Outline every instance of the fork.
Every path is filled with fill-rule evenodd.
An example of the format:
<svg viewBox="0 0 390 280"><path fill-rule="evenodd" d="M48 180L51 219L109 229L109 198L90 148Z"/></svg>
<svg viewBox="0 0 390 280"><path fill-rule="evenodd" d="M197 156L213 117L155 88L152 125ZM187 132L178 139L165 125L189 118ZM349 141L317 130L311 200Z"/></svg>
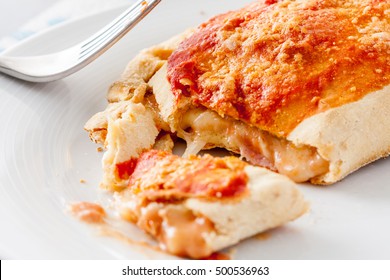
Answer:
<svg viewBox="0 0 390 280"><path fill-rule="evenodd" d="M12 56L0 55L0 71L8 75L24 80L34 82L49 82L61 79L81 69L90 63L106 51L120 39L150 12L162 0L139 0L111 22L93 35L84 41L71 47L61 51L45 55L12 57Z"/></svg>

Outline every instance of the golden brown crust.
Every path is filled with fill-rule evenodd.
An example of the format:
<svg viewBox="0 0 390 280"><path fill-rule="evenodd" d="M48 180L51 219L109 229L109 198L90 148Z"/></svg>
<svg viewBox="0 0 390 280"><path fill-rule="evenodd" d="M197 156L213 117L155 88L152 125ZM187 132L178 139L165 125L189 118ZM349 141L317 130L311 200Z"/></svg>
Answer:
<svg viewBox="0 0 390 280"><path fill-rule="evenodd" d="M169 59L168 76L177 99L183 94L192 97L193 101L216 111L221 115L228 115L255 125L278 136L285 136L305 119L317 113L355 101L374 91L378 90L389 84L390 72L390 5L389 1L371 0L350 0L266 1L262 0L237 11L218 16L200 26L193 36L184 41Z"/></svg>

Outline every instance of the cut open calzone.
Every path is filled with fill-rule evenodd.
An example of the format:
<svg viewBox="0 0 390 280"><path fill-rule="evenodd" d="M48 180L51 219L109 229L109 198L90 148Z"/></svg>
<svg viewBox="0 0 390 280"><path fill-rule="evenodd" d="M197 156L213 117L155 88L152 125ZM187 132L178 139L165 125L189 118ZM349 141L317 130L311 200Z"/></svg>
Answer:
<svg viewBox="0 0 390 280"><path fill-rule="evenodd" d="M291 181L271 171L285 175L296 182L311 182L317 184L335 183L359 168L390 153L390 2L378 0L260 0L239 10L216 16L193 30L189 30L163 43L141 51L128 65L121 78L112 85L108 94L109 107L94 116L84 125L92 140L107 147L103 162L104 177L101 185L110 190L118 191L118 207L126 217L157 238L168 251L181 255L199 258L255 233L298 217L305 209L303 200L292 187ZM186 177L192 165L195 169L204 160L217 163L220 159L190 156L204 150L216 147L225 148L251 163L268 169L246 165L237 159L221 159L228 166L234 165L232 174L243 173L247 179L245 191L240 194L242 184L234 183L238 199L204 196L200 193L180 189L180 171L171 170L174 175L159 174L160 169L142 168L149 164L145 157L151 156L155 162L153 167L170 160ZM193 233L181 228L177 234L195 234L193 248L186 248L169 234L171 224L175 221L202 221L202 225L191 225ZM177 137L187 141L187 149L182 159L169 154ZM215 178L212 170L199 181ZM246 234L241 228L248 228Z"/></svg>

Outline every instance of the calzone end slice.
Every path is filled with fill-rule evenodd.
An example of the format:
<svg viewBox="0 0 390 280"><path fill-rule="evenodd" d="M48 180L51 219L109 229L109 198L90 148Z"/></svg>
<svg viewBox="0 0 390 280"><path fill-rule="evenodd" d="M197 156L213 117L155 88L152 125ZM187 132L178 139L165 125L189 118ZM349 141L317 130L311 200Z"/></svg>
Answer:
<svg viewBox="0 0 390 280"><path fill-rule="evenodd" d="M264 168L251 166L235 157L218 158L207 155L201 157L197 156L182 158L164 151L150 150L143 153L137 158L130 160L128 164L129 183L127 187L116 195L116 208L124 219L133 223L155 238L163 250L178 256L198 259L208 257L214 252L235 244L244 239L266 230L280 226L299 217L307 211L308 205L293 181L284 176L270 171Z"/></svg>

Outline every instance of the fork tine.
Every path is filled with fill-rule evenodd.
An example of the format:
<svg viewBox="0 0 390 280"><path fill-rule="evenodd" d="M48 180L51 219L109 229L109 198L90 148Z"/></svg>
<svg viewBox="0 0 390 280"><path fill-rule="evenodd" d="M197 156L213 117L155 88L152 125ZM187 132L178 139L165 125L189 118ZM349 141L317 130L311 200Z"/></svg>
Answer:
<svg viewBox="0 0 390 280"><path fill-rule="evenodd" d="M98 49L105 48L106 46L110 46L110 42L115 42L124 35L126 30L130 29L138 23L154 6L158 4L162 0L158 0L146 1L140 0L122 14L108 26L101 31L84 41L81 48L79 58L81 62L86 59ZM146 13L142 13L145 9ZM124 33L122 35L116 35Z"/></svg>
<svg viewBox="0 0 390 280"><path fill-rule="evenodd" d="M140 13L143 8L142 6L138 6L134 9L130 10L125 14L121 17L122 18L114 23L116 24L111 24L108 28L84 41L84 45L82 45L80 53L80 59L81 59L96 49L100 48L101 45L103 45L118 33L118 31L125 28L128 24L130 22Z"/></svg>
<svg viewBox="0 0 390 280"><path fill-rule="evenodd" d="M86 47L82 46L80 50L80 54L79 59L81 59L97 49L99 49L101 45L103 45L108 41L114 36L117 34L118 30L122 29L125 24L125 23L120 24L122 25L118 25L114 26L108 31L98 37L95 37L94 40L93 44L89 45Z"/></svg>
<svg viewBox="0 0 390 280"><path fill-rule="evenodd" d="M96 40L98 39L105 34L109 32L114 28L116 28L122 24L127 22L129 18L133 18L139 11L145 8L145 2L144 0L140 0L132 6L113 21L111 22L101 30L99 31L83 42L81 47L82 49L86 48Z"/></svg>

